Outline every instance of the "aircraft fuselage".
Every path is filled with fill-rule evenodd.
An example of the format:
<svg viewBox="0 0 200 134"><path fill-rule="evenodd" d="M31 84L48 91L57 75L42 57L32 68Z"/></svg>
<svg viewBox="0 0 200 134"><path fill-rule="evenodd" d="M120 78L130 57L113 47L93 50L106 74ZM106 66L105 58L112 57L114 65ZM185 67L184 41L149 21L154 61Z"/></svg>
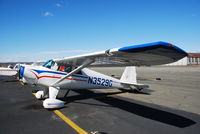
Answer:
<svg viewBox="0 0 200 134"><path fill-rule="evenodd" d="M111 88L123 88L123 85L121 85L120 80L117 79L103 74L92 70L87 68L85 68L80 71L82 72L78 74L74 74L71 76L66 78L56 86L60 87L62 89L94 89ZM37 84L48 87L52 86L52 83L54 83L68 74L67 72L59 71L55 71L51 69L49 69L45 67L39 66L41 67L35 66L24 66L23 69L20 70L20 74L22 77L23 82L31 84Z"/></svg>

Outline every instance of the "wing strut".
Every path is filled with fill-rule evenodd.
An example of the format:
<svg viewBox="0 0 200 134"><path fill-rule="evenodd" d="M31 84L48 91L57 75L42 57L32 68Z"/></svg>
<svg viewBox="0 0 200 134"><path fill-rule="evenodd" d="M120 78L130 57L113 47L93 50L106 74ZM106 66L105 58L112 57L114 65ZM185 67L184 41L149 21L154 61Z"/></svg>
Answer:
<svg viewBox="0 0 200 134"><path fill-rule="evenodd" d="M95 61L92 59L87 59L84 63L75 69L71 71L71 72L60 79L50 86L54 87L61 82L66 78L67 78L76 73L80 71L80 70L93 63Z"/></svg>

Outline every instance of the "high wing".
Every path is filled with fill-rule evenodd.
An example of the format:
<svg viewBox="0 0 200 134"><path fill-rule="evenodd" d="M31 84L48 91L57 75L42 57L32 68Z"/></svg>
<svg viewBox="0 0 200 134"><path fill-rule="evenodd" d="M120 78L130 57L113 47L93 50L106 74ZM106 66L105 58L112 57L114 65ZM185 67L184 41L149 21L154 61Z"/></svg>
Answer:
<svg viewBox="0 0 200 134"><path fill-rule="evenodd" d="M125 47L110 49L103 51L88 54L70 57L68 57L61 59L56 59L54 60L57 64L66 66L69 65L78 66L83 65L85 61L89 59L93 61L93 63L87 66L103 66L107 67L120 66L145 66L158 65L171 63L183 58L184 57L188 55L185 51L176 46L169 43L163 42L153 42L155 43L150 43L139 45L134 45Z"/></svg>

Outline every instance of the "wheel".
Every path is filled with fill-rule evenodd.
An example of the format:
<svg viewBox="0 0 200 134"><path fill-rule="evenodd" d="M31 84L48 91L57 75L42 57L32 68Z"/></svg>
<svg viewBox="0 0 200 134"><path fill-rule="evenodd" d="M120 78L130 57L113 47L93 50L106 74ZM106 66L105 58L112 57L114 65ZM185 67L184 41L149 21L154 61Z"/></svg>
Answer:
<svg viewBox="0 0 200 134"><path fill-rule="evenodd" d="M52 99L48 98L49 99L45 99L43 102L43 107L47 109L58 109L64 107L64 102L60 100L56 99Z"/></svg>
<svg viewBox="0 0 200 134"><path fill-rule="evenodd" d="M36 96L36 98L40 100L40 99L44 99L44 91L38 91L35 96Z"/></svg>
<svg viewBox="0 0 200 134"><path fill-rule="evenodd" d="M136 90L140 91L144 88L138 88Z"/></svg>
<svg viewBox="0 0 200 134"><path fill-rule="evenodd" d="M36 89L31 91L33 92L31 93L36 93L40 90Z"/></svg>

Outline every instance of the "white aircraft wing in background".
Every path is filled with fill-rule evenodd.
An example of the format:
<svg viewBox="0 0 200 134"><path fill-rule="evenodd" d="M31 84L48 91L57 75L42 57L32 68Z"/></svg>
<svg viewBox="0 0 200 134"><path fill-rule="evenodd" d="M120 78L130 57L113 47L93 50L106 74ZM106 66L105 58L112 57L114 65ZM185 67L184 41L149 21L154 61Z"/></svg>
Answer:
<svg viewBox="0 0 200 134"><path fill-rule="evenodd" d="M54 60L57 64L62 65L67 65L78 66L82 65L85 61L89 59L93 61L89 66L105 66L103 67L110 66L145 66L158 65L170 63L174 62L188 55L187 54L184 50L183 50L176 46L169 43L163 42L153 42L155 43L150 43L146 44L129 46L125 47L110 49L103 51L82 55L70 57L68 57L61 59L56 59Z"/></svg>

